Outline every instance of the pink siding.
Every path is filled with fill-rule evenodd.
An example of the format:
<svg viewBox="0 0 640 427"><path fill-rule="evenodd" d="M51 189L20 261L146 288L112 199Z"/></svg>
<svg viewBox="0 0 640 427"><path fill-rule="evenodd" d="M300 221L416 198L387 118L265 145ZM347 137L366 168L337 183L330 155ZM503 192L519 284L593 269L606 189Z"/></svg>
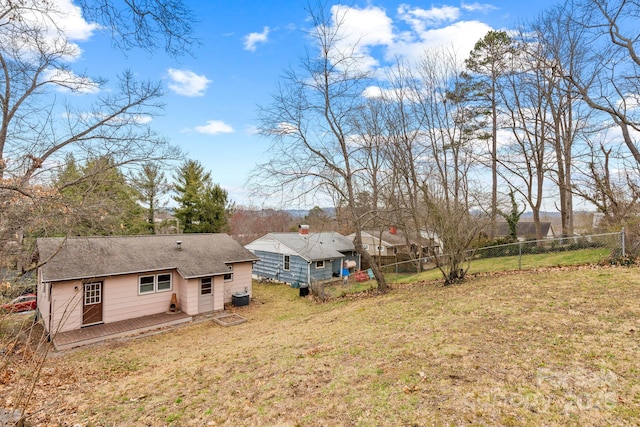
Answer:
<svg viewBox="0 0 640 427"><path fill-rule="evenodd" d="M224 299L225 291L224 293L225 285L223 276L215 276L213 284L214 288L213 290L214 296L214 310L224 310L224 303L225 303Z"/></svg>
<svg viewBox="0 0 640 427"><path fill-rule="evenodd" d="M198 302L200 278L184 279L175 269L172 273L172 290L138 295L138 274L116 276L100 279L103 283L103 322L108 323L165 312L169 309L172 294L176 293L180 309L190 315L198 314ZM53 282L51 294L52 315L49 317L49 295L45 293L44 284L38 285L38 305L45 321L45 327L52 333L79 329L82 325L82 309L83 281ZM251 284L252 262L233 265L233 281L225 282L223 276L213 276L214 310L224 310L224 303L232 303L232 293L249 291L250 295L252 291ZM155 274L170 272L166 271Z"/></svg>
<svg viewBox="0 0 640 427"><path fill-rule="evenodd" d="M244 293L245 289L252 296L252 262L246 262L248 263L235 264L233 268L233 280L229 282L224 282L224 303L232 303L232 295L235 293Z"/></svg>
<svg viewBox="0 0 640 427"><path fill-rule="evenodd" d="M103 322L108 323L165 312L169 309L171 298L173 293L178 293L177 288L179 284L180 275L175 271L172 272L172 290L139 295L138 288L139 274L109 277L104 279L103 296L104 305L103 308ZM168 273L169 271L154 273L156 274Z"/></svg>
<svg viewBox="0 0 640 427"><path fill-rule="evenodd" d="M49 304L50 300L49 289L49 285L41 281L41 276L40 269L38 275L37 298L37 306L44 324L45 330L49 331Z"/></svg>
<svg viewBox="0 0 640 427"><path fill-rule="evenodd" d="M62 332L81 328L82 318L82 306L83 284L79 281L68 281L66 282L59 282L52 284L51 291L51 312L49 329L49 333L53 335L58 332Z"/></svg>
<svg viewBox="0 0 640 427"><path fill-rule="evenodd" d="M173 289L170 293L175 293L178 301L178 306L181 311L189 314L190 312L186 309L188 308L184 303L187 296L186 292L187 292L188 281L182 277L178 272L174 272L173 279Z"/></svg>
<svg viewBox="0 0 640 427"><path fill-rule="evenodd" d="M181 306L183 311L191 315L198 314L198 302L199 284L200 278L184 280L184 285L181 289Z"/></svg>

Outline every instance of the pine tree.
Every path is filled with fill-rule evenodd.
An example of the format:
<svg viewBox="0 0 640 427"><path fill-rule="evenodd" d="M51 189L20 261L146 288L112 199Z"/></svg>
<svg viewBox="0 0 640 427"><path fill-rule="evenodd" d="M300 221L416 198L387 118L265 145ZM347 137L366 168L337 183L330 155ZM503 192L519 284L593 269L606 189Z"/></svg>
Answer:
<svg viewBox="0 0 640 427"><path fill-rule="evenodd" d="M205 171L202 165L197 160L188 160L182 164L174 178L176 182L173 187L175 194L174 199L179 205L175 212L176 217L182 226L182 231L186 233L211 232L222 232L228 230L229 205L227 192L217 184L212 184L210 173Z"/></svg>
<svg viewBox="0 0 640 427"><path fill-rule="evenodd" d="M157 163L148 162L143 165L142 170L132 176L132 185L137 190L140 195L140 201L147 206L147 228L150 233L155 234L155 213L160 202L160 197L166 193L169 189L165 175Z"/></svg>

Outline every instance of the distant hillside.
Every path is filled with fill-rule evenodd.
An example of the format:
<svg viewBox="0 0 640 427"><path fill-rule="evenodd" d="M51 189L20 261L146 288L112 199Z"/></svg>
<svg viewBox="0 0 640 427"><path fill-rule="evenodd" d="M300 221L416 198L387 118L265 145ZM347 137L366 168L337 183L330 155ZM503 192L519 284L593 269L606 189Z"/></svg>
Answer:
<svg viewBox="0 0 640 427"><path fill-rule="evenodd" d="M306 210L302 209L284 209L284 212L288 213L290 215L294 218L303 218L308 215L309 211L309 209ZM333 217L335 216L335 208L331 207L323 207L321 208L328 216Z"/></svg>

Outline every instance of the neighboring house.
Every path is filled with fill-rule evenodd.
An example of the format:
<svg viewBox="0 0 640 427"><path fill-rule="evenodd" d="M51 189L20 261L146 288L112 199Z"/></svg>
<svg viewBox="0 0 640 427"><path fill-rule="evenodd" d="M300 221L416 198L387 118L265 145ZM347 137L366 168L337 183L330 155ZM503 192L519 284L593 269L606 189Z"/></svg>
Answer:
<svg viewBox="0 0 640 427"><path fill-rule="evenodd" d="M371 256L384 258L399 255L417 255L420 245L423 250L423 256L430 254L438 245L431 239L421 236L420 241L416 242L415 236L407 238L404 232L392 226L387 230L363 230L361 233L362 243L364 248ZM347 236L352 242L355 237L355 232ZM408 240L409 246L406 245Z"/></svg>
<svg viewBox="0 0 640 427"><path fill-rule="evenodd" d="M171 309L193 315L224 309L224 303L231 302L233 293L251 293L252 263L258 260L255 256L226 234L162 235L99 237L39 238L37 244L39 262L44 264L38 269L38 309L46 330L50 335L98 324L105 324L167 312Z"/></svg>
<svg viewBox="0 0 640 427"><path fill-rule="evenodd" d="M299 226L299 233L270 233L244 246L260 259L254 265L253 274L256 276L290 284L296 286L303 284L309 285L312 281L329 279L342 276L342 270L345 266L353 270L360 269L360 257L356 252L352 241L346 237L336 232L309 233L308 225Z"/></svg>
<svg viewBox="0 0 640 427"><path fill-rule="evenodd" d="M536 234L535 223L531 221L520 221L517 224L516 231L518 241L533 240L537 238ZM508 238L510 234L509 226L507 222L501 221L496 223L496 238ZM543 239L551 239L555 237L555 235L552 224L549 222L540 222L540 225Z"/></svg>

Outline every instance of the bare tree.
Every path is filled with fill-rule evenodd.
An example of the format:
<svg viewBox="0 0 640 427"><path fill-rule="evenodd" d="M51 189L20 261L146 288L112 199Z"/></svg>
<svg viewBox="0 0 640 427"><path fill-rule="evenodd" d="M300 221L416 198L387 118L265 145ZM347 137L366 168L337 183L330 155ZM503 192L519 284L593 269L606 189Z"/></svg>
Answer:
<svg viewBox="0 0 640 427"><path fill-rule="evenodd" d="M356 195L356 212L361 221L361 226L370 229L380 230L389 223L389 207L386 198L389 183L386 171L388 165L385 153L385 148L387 141L387 130L385 126L385 103L382 99L370 96L353 116L352 128L354 133L354 142L359 148L352 158L354 167L361 172L356 175L356 186L359 190ZM351 227L349 231L353 231L356 227Z"/></svg>
<svg viewBox="0 0 640 427"><path fill-rule="evenodd" d="M134 47L141 48L151 52L161 48L170 55L177 56L189 53L192 46L197 42L193 35L193 27L194 17L191 11L182 0L145 0L118 2L111 0L77 0L86 19L96 22L111 32L114 45L123 50L128 50Z"/></svg>
<svg viewBox="0 0 640 427"><path fill-rule="evenodd" d="M468 267L463 268L463 263L467 260L471 244L487 226L487 219L479 214L472 214L472 209L477 209L481 193L472 182L472 173L477 166L478 150L481 144L482 124L478 121L481 116L474 107L468 92L470 88L461 70L461 62L451 50L443 50L431 55L425 55L420 67L420 76L424 86L421 92L420 104L425 116L425 138L429 151L427 172L423 184L423 195L426 206L426 220L434 241L440 241L444 257L433 256L448 283L452 283L463 279Z"/></svg>
<svg viewBox="0 0 640 427"><path fill-rule="evenodd" d="M504 177L524 198L532 211L537 239L542 239L540 215L545 194L545 181L551 170L553 152L549 147L554 135L550 104L553 73L551 69L547 68L539 53L529 51L541 49L541 45L536 43L528 43L521 37L522 42L519 57L514 62L513 69L506 79L506 84L500 89L506 113L508 116L513 138L512 142L503 145L499 161L504 170L502 173Z"/></svg>
<svg viewBox="0 0 640 427"><path fill-rule="evenodd" d="M614 147L604 142L600 142L591 149L591 160L581 167L579 177L573 189L579 196L593 204L604 217L600 222L602 228L617 227L627 224L638 212L640 205L640 173L638 164L634 162L629 163L625 158L625 153L614 151Z"/></svg>
<svg viewBox="0 0 640 427"><path fill-rule="evenodd" d="M311 11L311 19L314 26L310 34L313 43L312 52L302 59L299 70L290 69L280 83L270 105L261 109L261 132L272 139L272 160L259 166L253 179L264 190L280 191L285 188L288 194L305 196L320 194L331 194L336 199L345 201L350 219L354 225L356 236L354 240L355 249L373 270L380 291L387 291L387 286L384 276L363 247L361 235L363 221L358 214L355 203L358 192L358 176L363 172L354 160L361 148L354 136L358 134L353 128L353 116L361 107L363 100L362 94L370 77L358 61L357 46L344 42L343 24L346 11L338 6L333 8L331 17L320 5L317 12Z"/></svg>
<svg viewBox="0 0 640 427"><path fill-rule="evenodd" d="M294 220L288 212L271 209L261 209L256 207L246 206L240 206L235 209L230 219L230 233L233 238L242 244L247 244L270 232L287 232L295 229L298 224Z"/></svg>
<svg viewBox="0 0 640 427"><path fill-rule="evenodd" d="M362 148L363 170L369 172L369 181L365 184L372 190L368 198L370 215L374 222L369 230L378 234L378 238L382 240L382 233L393 226L402 228L407 251L414 260L422 258L422 246L418 245L418 251L412 251L412 243L423 240L420 235L422 224L420 220L421 202L420 191L418 187L419 153L420 148L416 141L419 134L418 114L416 114L414 90L411 73L407 66L399 61L386 77L386 85L380 87L378 93L371 95L356 119L357 129L363 143ZM416 267L420 269L421 263L416 262Z"/></svg>
<svg viewBox="0 0 640 427"><path fill-rule="evenodd" d="M421 187L426 172L423 161L428 149L423 137L423 127L426 121L418 95L420 89L418 80L407 64L399 62L391 72L388 79L390 87L385 93L386 112L384 121L388 136L385 152L389 166L391 183L390 190L387 198L389 206L392 208L394 224L403 228L406 248L411 248L412 240L417 247L417 252L408 251L414 260L417 271L421 271L423 263L421 259L427 255L423 250L423 234L426 230L424 205Z"/></svg>
<svg viewBox="0 0 640 427"><path fill-rule="evenodd" d="M582 76L589 71L589 47L582 42L582 31L575 31L575 25L563 7L557 6L546 11L537 18L525 32L530 39L526 40L537 48L528 50L530 54L536 56L541 66L553 72L544 74L549 90L545 91L550 114L552 135L550 141L555 153L555 169L550 178L557 183L562 226L562 235L567 236L573 235L573 190L572 177L575 163L580 162L581 150L580 140L589 138L587 134L592 110L582 101L580 96L563 75Z"/></svg>
<svg viewBox="0 0 640 427"><path fill-rule="evenodd" d="M640 13L640 5L637 1L615 0L611 1L595 0L568 0L563 8L564 18L570 24L565 27L567 33L577 36L589 55L586 59L590 65L588 70L581 73L575 73L565 69L559 70L563 76L579 94L582 99L593 109L607 116L618 126L624 143L636 162L640 164L640 151L634 133L640 131L640 109L637 108L640 91L640 55L637 49L640 36L637 30L637 18Z"/></svg>
<svg viewBox="0 0 640 427"><path fill-rule="evenodd" d="M178 156L179 152L147 125L153 115L161 111L163 91L158 83L136 81L131 72L123 71L115 87L108 87L105 80L74 71L70 65L79 53L79 49L65 33L63 25L69 17L57 7L60 2L47 0L0 1L0 262L14 268L33 269L32 257L26 255L22 240L27 229L47 234L64 229L64 222L54 224L53 218L62 220L78 216L77 208L86 209L86 205L69 205L61 193L81 183L99 184L106 171L117 175L121 166L151 160L162 160ZM81 0L82 5L112 31L115 43L125 49L136 46L154 49L162 38L167 53L179 54L191 44L191 16L180 0L137 1ZM30 375L13 379L12 391L5 401L10 403L23 424L50 346L45 335L35 336L36 327L18 332L14 340L10 334L0 333L0 347L12 350L0 354L0 366L9 369L28 369ZM68 154L73 154L83 163L103 158L74 179L55 182ZM73 107L68 93L85 96L79 103L84 107ZM33 340L38 346L23 352L18 345L30 345ZM85 100L93 96L92 106ZM26 344L21 342L24 335L28 336ZM123 4L117 10L114 4ZM102 200L103 206L111 200Z"/></svg>
<svg viewBox="0 0 640 427"><path fill-rule="evenodd" d="M107 81L75 73L69 66L69 62L77 53L77 48L55 24L56 20L64 14L54 8L53 3L35 0L31 1L4 3L0 8L0 204L0 230L2 242L19 240L25 227L30 221L37 221L39 214L46 215L46 207L54 207L61 188L54 187L53 178L64 165L67 153L73 153L80 162L102 157L111 159L102 163L105 169L91 169L90 175L94 176L106 170L140 162L173 158L179 156L179 151L151 129L148 124L152 116L160 112L163 106L161 99L163 92L159 83L135 81L131 72L126 71L119 78L117 86L107 89ZM96 99L92 107L74 107L66 103L65 95L53 95L57 89ZM72 186L87 178L79 175L76 180L63 182L64 187ZM23 215L11 213L19 207L26 209Z"/></svg>

